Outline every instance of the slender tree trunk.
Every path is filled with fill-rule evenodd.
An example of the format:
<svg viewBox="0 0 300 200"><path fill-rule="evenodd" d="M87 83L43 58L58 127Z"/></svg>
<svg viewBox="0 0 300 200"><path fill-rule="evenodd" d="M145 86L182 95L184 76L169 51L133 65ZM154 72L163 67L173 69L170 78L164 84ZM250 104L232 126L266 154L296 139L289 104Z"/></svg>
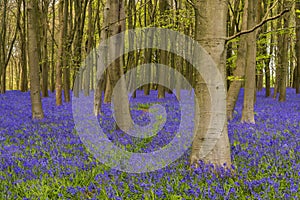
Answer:
<svg viewBox="0 0 300 200"><path fill-rule="evenodd" d="M51 68L50 81L51 79L50 91L53 93L55 89L55 63L54 59L55 49L55 39L54 35L55 29L55 15L56 17L55 10L55 4L56 0L52 0L52 31L51 36L52 34L51 49Z"/></svg>
<svg viewBox="0 0 300 200"><path fill-rule="evenodd" d="M8 41L7 26L7 22L8 18L7 14L8 10L8 2L9 1L5 0L3 1L2 20L0 26L0 94L5 93L6 89L6 73L7 67L13 51L14 44L16 40L17 36L17 34L20 24L20 20L21 16L20 9L18 9L17 15L15 21L16 19L16 24L15 31L10 32L10 35L12 35L12 37L10 41ZM20 7L20 0L18 3Z"/></svg>
<svg viewBox="0 0 300 200"><path fill-rule="evenodd" d="M148 64L151 63L152 53L152 49L145 49L144 52L144 64ZM147 16L147 5L146 1L148 0L145 0L144 3L144 26L147 27L151 22L148 23ZM144 72L143 73L143 80L148 83L150 79L150 77L149 77L151 73L149 68L145 68ZM150 82L149 84L145 84L143 87L144 91L144 95L149 95L150 93ZM148 38L150 39L147 38L146 37L144 41L147 45L147 43L151 43L153 41L151 37Z"/></svg>
<svg viewBox="0 0 300 200"><path fill-rule="evenodd" d="M48 43L47 45L48 39L48 11L49 3L51 3L47 0L48 1L42 1L42 11L40 19L41 23L42 35L41 39L42 49L42 56L41 54L42 60L42 97L48 97L48 70L49 66L48 53Z"/></svg>
<svg viewBox="0 0 300 200"><path fill-rule="evenodd" d="M64 15L67 11L64 10L64 0L61 0L59 3L59 17L60 21L59 22L60 28L58 50L58 61L56 65L56 82L55 86L56 90L56 105L62 105L62 71L63 59L64 43L66 26L66 22L63 20L65 19Z"/></svg>
<svg viewBox="0 0 300 200"><path fill-rule="evenodd" d="M270 64L273 53L273 46L274 38L274 34L271 34L270 43L268 46L270 50L270 52L268 57L265 63L265 83L266 87L265 94L266 97L270 97L271 95L271 79ZM266 11L267 7L267 0L265 0L264 5L265 5L264 8ZM273 22L271 22L271 30L273 30ZM272 10L270 10L270 14L272 15Z"/></svg>
<svg viewBox="0 0 300 200"><path fill-rule="evenodd" d="M300 94L300 21L299 14L297 14L295 15L296 25L296 39L295 50L297 59L297 63L295 69L295 74L294 76L296 92L298 94ZM300 1L296 1L295 6L295 11L300 10Z"/></svg>
<svg viewBox="0 0 300 200"><path fill-rule="evenodd" d="M42 107L40 92L39 68L39 58L37 40L38 42L37 29L37 21L38 16L36 16L37 12L37 8L38 4L37 0L30 0L28 3L27 9L28 17L28 53L30 72L30 92L32 107L32 118L35 119L40 119L44 118L44 115Z"/></svg>
<svg viewBox="0 0 300 200"><path fill-rule="evenodd" d="M283 34L280 32L278 32L277 35L277 48L275 48L276 61L275 72L275 81L273 98L276 99L278 94L281 83L282 78L281 75L282 55L280 54L284 53L280 50L284 47L282 46L285 41L283 41ZM282 27L282 22L281 18L277 20L276 27L277 25L276 29L281 29ZM280 12L282 10L283 6L282 4L283 2L284 1L280 0L278 5L277 8L278 11L276 12Z"/></svg>
<svg viewBox="0 0 300 200"><path fill-rule="evenodd" d="M263 87L263 67L260 67L256 70L256 88L258 91L262 91ZM257 0L257 11L256 9L257 15L256 13L257 18L257 22L259 22L263 19L264 13L263 13L264 11L262 6L262 0ZM258 49L258 54L263 55L267 54L266 53L266 48L262 47ZM266 30L266 25L264 25L261 30L260 29L258 35ZM264 65L264 60L263 60L261 61L260 61L262 66ZM264 36L263 36L264 38L266 37Z"/></svg>
<svg viewBox="0 0 300 200"><path fill-rule="evenodd" d="M81 73L83 72L81 69L79 74L78 71L79 70L81 66L82 56L82 44L84 27L85 23L86 11L88 0L84 0L82 1L75 1L74 9L75 11L75 32L76 32L73 45L74 53L73 57L74 71L73 81L79 81L73 83L74 85L74 96L78 96L80 91L82 90L82 79L83 77ZM80 78L75 78L76 75L80 76L78 77Z"/></svg>
<svg viewBox="0 0 300 200"><path fill-rule="evenodd" d="M136 12L135 7L136 9L135 0L129 0L127 8L128 17L128 30L134 29L136 25L136 16L134 16L135 12ZM126 65L129 70L134 68L136 61L136 53L134 52L129 52L128 54L127 63ZM136 42L134 37L130 34L128 36L128 41L129 49L131 49L134 47L135 43ZM129 81L129 89L133 89L133 87L132 87L136 82L136 75L132 74ZM136 90L134 90L134 94L132 96L134 99L136 96Z"/></svg>
<svg viewBox="0 0 300 200"><path fill-rule="evenodd" d="M227 96L227 116L229 120L233 120L233 113L240 90L241 87L244 80L245 71L247 48L247 36L243 34L240 38L239 43L237 54L236 67L233 72L234 79L230 85ZM242 30L246 30L247 28L248 7L248 2L246 1L244 6L242 24Z"/></svg>
<svg viewBox="0 0 300 200"><path fill-rule="evenodd" d="M281 56L280 70L280 74L281 81L280 79L279 96L279 101L282 102L286 101L286 94L287 78L287 74L289 62L288 57L288 47L289 47L288 43L289 39L288 40L289 35L287 32L281 35L282 39L280 42L282 42L282 49L279 49L279 51L281 51L280 57ZM289 15L287 14L285 14L283 18L283 27L284 29L288 29L289 25ZM291 4L290 0L284 0L283 2L284 8L290 8Z"/></svg>
<svg viewBox="0 0 300 200"><path fill-rule="evenodd" d="M93 20L93 15L92 8L93 0L90 0L88 6L88 38L86 42L86 46L87 56L92 51L93 45L93 37L94 33ZM87 57L86 62L87 64L85 74L84 90L85 96L89 96L91 87L90 83L91 83L92 76L91 75L91 71L93 71L93 56L91 55Z"/></svg>
<svg viewBox="0 0 300 200"><path fill-rule="evenodd" d="M7 22L6 24L7 16L7 8L8 0L3 0L3 2L0 2L2 4L1 9L2 14L0 34L0 94L1 94L5 93L6 89L6 85L5 87L6 81L6 71L7 67L6 62L6 51L7 37L6 39L7 31Z"/></svg>
<svg viewBox="0 0 300 200"><path fill-rule="evenodd" d="M239 21L240 16L239 15L240 5L241 1L240 0L236 0L233 2L232 0L230 10L233 13L228 12L228 29L227 27L228 36L230 36L234 35L236 31L238 31L240 30L236 28L239 26ZM227 58L231 58L233 55L233 50L234 44L235 43L231 42L227 44ZM234 71L233 67L229 64L230 65L226 67L227 73L227 77L232 76L232 75L235 76L233 72ZM227 79L227 89L229 90L231 82L231 80L229 79ZM246 9L245 8L246 6L244 5L243 9L243 13L245 13ZM247 30L245 29L241 28L244 30ZM230 118L232 117L227 116Z"/></svg>
<svg viewBox="0 0 300 200"><path fill-rule="evenodd" d="M63 78L62 81L63 83L64 99L65 102L70 102L70 64L71 44L70 37L72 37L71 34L71 25L69 25L72 21L71 17L72 13L69 9L72 6L70 5L69 5L71 1L67 0L65 0L64 5L64 15L63 13L64 18L63 22L64 30L65 33L63 37L63 49L62 56L61 60L63 68L62 71Z"/></svg>
<svg viewBox="0 0 300 200"><path fill-rule="evenodd" d="M165 15L165 13L169 8L168 1L164 0L160 0L159 3L160 14L163 15ZM161 50L160 53L160 61L162 65L168 66L168 52L163 50ZM158 87L158 99L165 98L165 92L166 88L162 85L159 84ZM162 82L166 77L166 73L163 68L158 68L158 76L159 82ZM164 40L166 45L168 44L168 38L161 38L161 40ZM162 24L163 26L165 22L163 22ZM164 19L165 17L161 18Z"/></svg>
<svg viewBox="0 0 300 200"><path fill-rule="evenodd" d="M256 31L252 32L247 35L247 50L246 59L245 78L245 82L244 101L243 106L242 117L241 121L244 122L255 123L254 114L255 92L256 87L255 83L256 59ZM248 0L248 16L247 25L248 29L255 26L256 24L256 6L257 4L251 0Z"/></svg>
<svg viewBox="0 0 300 200"><path fill-rule="evenodd" d="M28 85L27 70L27 66L26 47L26 1L24 0L22 2L23 12L22 21L19 32L20 33L21 47L21 65L20 84L20 89L23 93L24 92L28 91Z"/></svg>
<svg viewBox="0 0 300 200"><path fill-rule="evenodd" d="M200 44L212 57L222 74L224 79L224 85L226 85L225 76L226 72L225 65L226 61L225 54L226 56L225 43L226 30L227 8L227 0L203 0L195 2L195 13L196 19L195 38ZM196 78L195 94L199 104L199 112L196 113L196 117L199 117L200 121L192 146L192 150L190 160L191 164L197 163L200 158L200 149L209 123L211 112L210 114L211 103L210 96L206 85L199 75ZM228 167L231 165L230 146L228 136L227 123L225 123L222 133L213 150L204 158L204 162L209 162L219 166L221 166L226 162Z"/></svg>
<svg viewBox="0 0 300 200"><path fill-rule="evenodd" d="M104 15L103 26L106 27L101 33L101 41L105 41L109 36L110 38L109 27L109 18L111 7L111 2L107 0L104 9ZM103 77L105 79L104 98L104 103L108 103L111 102L112 91L111 84L110 80L109 75L106 70L106 72ZM105 54L104 59L107 59L103 62L106 63L107 63L108 52L104 51L106 52L102 52ZM109 47L105 46L104 48L105 50ZM101 85L98 84L99 86L99 90ZM106 45L105 43L104 45ZM98 81L100 81L99 79Z"/></svg>
<svg viewBox="0 0 300 200"><path fill-rule="evenodd" d="M180 0L177 2L176 11L175 9L176 14L175 15L175 19L177 26L178 29L183 30L184 30L184 25L179 23L179 13L182 8L182 1ZM177 55L175 55L175 69L181 74L183 74L183 70L184 60L183 58ZM180 79L176 80L174 81L176 81L175 84L176 96L178 99L179 100L181 99L181 95L182 83ZM181 49L183 55L184 52L184 51L185 50ZM178 46L174 48L181 48Z"/></svg>

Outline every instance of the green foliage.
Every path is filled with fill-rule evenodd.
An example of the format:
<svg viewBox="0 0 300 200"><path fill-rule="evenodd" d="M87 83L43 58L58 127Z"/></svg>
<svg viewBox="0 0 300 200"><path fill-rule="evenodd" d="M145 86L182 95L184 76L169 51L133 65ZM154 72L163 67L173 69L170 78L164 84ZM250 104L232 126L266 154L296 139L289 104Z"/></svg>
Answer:
<svg viewBox="0 0 300 200"><path fill-rule="evenodd" d="M228 75L227 80L232 81L244 81L244 77L234 76L229 76Z"/></svg>
<svg viewBox="0 0 300 200"><path fill-rule="evenodd" d="M138 108L136 109L140 110L149 109L151 105L150 103L140 103L139 105L138 103Z"/></svg>
<svg viewBox="0 0 300 200"><path fill-rule="evenodd" d="M298 8L295 13L296 13L298 18L300 18L300 10Z"/></svg>
<svg viewBox="0 0 300 200"><path fill-rule="evenodd" d="M168 10L166 11L161 15L159 15L156 19L153 24L149 25L152 26L156 26L170 29L183 32L185 29L189 29L192 24L193 26L194 22L194 18L195 18L193 10L187 9L180 9L176 11L172 10Z"/></svg>

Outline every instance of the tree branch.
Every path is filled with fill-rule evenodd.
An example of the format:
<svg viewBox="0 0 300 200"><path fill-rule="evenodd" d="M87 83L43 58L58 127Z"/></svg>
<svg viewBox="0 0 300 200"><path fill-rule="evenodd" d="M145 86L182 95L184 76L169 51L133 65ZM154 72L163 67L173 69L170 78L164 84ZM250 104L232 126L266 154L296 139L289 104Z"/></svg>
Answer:
<svg viewBox="0 0 300 200"><path fill-rule="evenodd" d="M264 25L266 22L274 20L279 18L286 13L290 11L290 9L286 9L284 10L280 13L278 15L268 18L267 18L263 20L258 24L252 28L251 29L242 31L236 34L226 38L225 41L227 42L240 36L245 34L250 33L254 31Z"/></svg>

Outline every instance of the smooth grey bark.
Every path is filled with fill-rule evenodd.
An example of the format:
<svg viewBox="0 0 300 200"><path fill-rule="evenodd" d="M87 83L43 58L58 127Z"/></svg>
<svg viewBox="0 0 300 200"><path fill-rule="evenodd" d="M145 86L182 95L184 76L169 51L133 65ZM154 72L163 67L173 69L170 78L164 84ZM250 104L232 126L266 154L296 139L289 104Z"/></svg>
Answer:
<svg viewBox="0 0 300 200"><path fill-rule="evenodd" d="M278 42L282 42L282 47L283 48L279 49L280 53L280 59L281 63L279 63L280 71L280 77L279 96L279 101L282 102L286 101L286 93L288 68L289 64L288 55L288 50L289 46L288 41L289 33L284 33L278 37L282 40ZM289 26L289 20L290 16L288 13L283 16L283 29L287 29ZM283 0L283 7L286 8L290 9L291 5L291 1L289 0Z"/></svg>
<svg viewBox="0 0 300 200"><path fill-rule="evenodd" d="M233 72L234 79L230 85L228 90L227 97L227 118L230 120L234 119L233 118L233 113L240 90L244 81L245 71L246 60L247 48L247 39L246 35L241 35L240 37L238 49L237 54L236 67ZM248 8L248 3L246 0L243 11L242 24L242 30L246 30L247 28Z"/></svg>
<svg viewBox="0 0 300 200"><path fill-rule="evenodd" d="M227 8L227 0L199 0L194 2L195 6L196 25L195 30L195 38L200 44L212 57L223 76L225 86L226 85L225 76L226 72L225 65L226 61L225 54L226 56L225 44L226 30ZM196 108L196 120L200 118L197 132L195 133L195 137L193 141L190 159L190 164L195 164L195 166L200 159L200 151L203 139L205 138L205 134L207 130L211 114L210 111L211 106L210 97L206 84L199 75L196 78L195 92L197 100L199 104L199 108ZM227 123L225 123L221 135L214 148L203 160L204 162L213 164L222 167L225 162L229 168L231 166L230 147L228 136ZM224 97L223 101L226 101L226 97ZM221 114L226 116L226 112Z"/></svg>
<svg viewBox="0 0 300 200"><path fill-rule="evenodd" d="M241 121L244 122L251 123L255 123L254 114L255 93L256 87L256 80L255 82L256 74L256 31L253 31L246 36L247 38L247 52L246 56L245 81L244 99L243 106L242 117ZM256 3L251 0L247 0L248 2L248 12L247 25L248 29L255 26L256 24L256 9L257 3Z"/></svg>
<svg viewBox="0 0 300 200"><path fill-rule="evenodd" d="M115 95L111 96L114 107L114 112L117 124L117 128L119 128L125 131L129 130L132 127L133 123L130 113L129 107L129 103L126 85L124 77L120 78L123 73L123 61L120 57L114 60L110 60L117 55L120 55L120 51L123 47L124 43L120 38L117 38L114 44L110 45L108 52L103 52L107 54L107 63L109 63L107 70L107 78L106 80L111 87L110 96L112 93L112 89L114 89ZM104 34L102 39L106 39L119 33L125 30L125 22L120 20L125 18L124 1L122 0L107 0L105 7L105 16L104 20L105 28ZM98 98L94 97L94 113L96 116L99 112L98 107L100 101L99 88L101 88L101 83L97 83L97 97ZM120 79L121 82L120 87L113 88L117 83ZM110 99L107 93L108 92L106 89L105 94L106 98Z"/></svg>

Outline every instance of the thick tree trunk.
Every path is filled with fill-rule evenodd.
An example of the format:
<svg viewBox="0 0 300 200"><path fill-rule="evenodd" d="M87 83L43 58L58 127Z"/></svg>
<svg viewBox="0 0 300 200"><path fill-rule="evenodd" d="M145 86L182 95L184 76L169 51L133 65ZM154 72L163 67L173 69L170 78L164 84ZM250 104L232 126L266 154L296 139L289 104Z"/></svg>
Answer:
<svg viewBox="0 0 300 200"><path fill-rule="evenodd" d="M107 71L112 88L117 95L113 95L112 98L117 125L117 127L125 131L129 130L133 124L130 113L129 107L129 103L125 80L124 78L121 78L121 82L120 87L114 88L122 75L123 75L123 66L122 59L120 58L113 60L110 59L115 56L120 54L120 51L123 47L123 40L122 42L119 37L115 44L114 44L109 48L110 50L108 53L108 62L110 65ZM125 25L124 21L119 20L125 18L124 1L116 0L109 0L110 5L106 9L108 8L109 16L107 20L109 20L109 24L116 21L120 21L120 24L113 24L108 27L108 32L111 33L111 36L115 35L125 30Z"/></svg>
<svg viewBox="0 0 300 200"><path fill-rule="evenodd" d="M106 83L105 98L111 99L107 93L110 90L106 90L111 86L115 95L112 96L112 100L114 107L114 111L115 117L117 124L117 128L119 128L126 132L128 130L132 127L133 123L130 113L128 96L124 77L120 78L123 73L123 66L122 59L118 58L114 60L111 58L116 58L121 53L120 51L123 47L124 40L122 42L121 38L117 38L114 44L108 47L108 48L108 52L101 52L105 55L104 59L108 59L107 62L104 60L104 64L109 64L107 71L106 78L107 76ZM120 0L108 0L105 5L104 22L105 25L109 25L103 33L102 42L106 39L119 33L125 30L125 22L120 20L125 18L124 1ZM94 114L99 114L98 105L99 104L101 95L99 95L100 90L101 86L100 80L96 80L98 81L96 91L97 89L97 98L95 95L94 104ZM114 88L119 80L121 83L119 87ZM107 49L105 46L104 49Z"/></svg>
<svg viewBox="0 0 300 200"><path fill-rule="evenodd" d="M254 114L255 93L256 85L255 79L256 75L255 76L256 68L256 31L250 33L246 36L247 38L247 50L246 59L245 78L245 82L244 101L243 106L242 117L241 121L244 122L255 123ZM257 4L251 0L248 0L248 16L247 25L248 29L255 26L256 24L256 6Z"/></svg>
<svg viewBox="0 0 300 200"><path fill-rule="evenodd" d="M222 74L224 79L224 85L226 85L225 76L226 71L225 66L226 61L225 54L226 18L227 20L227 0L202 0L195 2L195 11L196 19L195 38L200 44L211 56L215 62ZM196 78L195 94L200 107L195 110L201 109L196 113L196 118L199 118L199 125L192 146L192 150L190 160L191 164L197 163L200 158L200 151L205 134L207 130L211 113L210 114L211 103L210 96L207 88L199 74ZM222 133L213 150L204 158L204 162L211 163L220 166L227 162L227 166L231 166L230 147L228 136L227 123L225 123Z"/></svg>
<svg viewBox="0 0 300 200"><path fill-rule="evenodd" d="M40 119L44 118L44 115L42 107L40 92L39 66L39 58L37 40L38 36L37 35L37 23L36 19L37 19L36 12L38 4L37 0L32 0L28 2L27 10L28 16L28 53L30 72L30 92L32 107L32 118L35 119Z"/></svg>

